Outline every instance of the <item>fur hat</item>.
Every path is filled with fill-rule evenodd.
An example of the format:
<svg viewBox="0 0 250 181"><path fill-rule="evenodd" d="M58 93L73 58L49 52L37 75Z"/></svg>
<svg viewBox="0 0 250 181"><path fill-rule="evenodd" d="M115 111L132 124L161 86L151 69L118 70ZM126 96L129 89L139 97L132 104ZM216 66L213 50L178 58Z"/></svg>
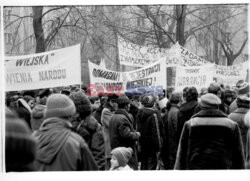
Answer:
<svg viewBox="0 0 250 181"><path fill-rule="evenodd" d="M80 91L76 92L74 92L69 96L72 101L74 102L76 109L76 111L81 115L79 116L83 119L89 115L91 114L92 108L91 110L91 105L90 101L87 96L86 96L84 92Z"/></svg>
<svg viewBox="0 0 250 181"><path fill-rule="evenodd" d="M208 93L211 93L217 95L218 92L221 91L221 87L219 83L214 82L210 84L208 88Z"/></svg>
<svg viewBox="0 0 250 181"><path fill-rule="evenodd" d="M29 171L33 170L31 164L34 160L36 155L36 143L35 139L31 136L31 132L28 126L23 120L7 116L6 117L6 127L5 142L6 164L6 171ZM7 108L8 112L7 114L8 114L12 113Z"/></svg>
<svg viewBox="0 0 250 181"><path fill-rule="evenodd" d="M211 93L208 93L202 96L201 97L201 102L200 104L202 108L218 108L218 107L221 103L220 97L219 99L218 96L215 95Z"/></svg>
<svg viewBox="0 0 250 181"><path fill-rule="evenodd" d="M249 91L249 83L245 82L242 84L241 84L240 88L238 90L238 95L243 95L249 93L250 89Z"/></svg>
<svg viewBox="0 0 250 181"><path fill-rule="evenodd" d="M75 114L76 110L75 106L73 102L68 96L61 94L53 94L49 96L47 100L45 112L45 118L54 117L64 117L71 116Z"/></svg>
<svg viewBox="0 0 250 181"><path fill-rule="evenodd" d="M141 101L142 104L146 107L153 107L155 102L154 99L154 97L152 96L144 96Z"/></svg>
<svg viewBox="0 0 250 181"><path fill-rule="evenodd" d="M245 108L249 109L250 107L250 98L248 94L248 96L246 95L241 95L237 97L236 103L239 109L240 108Z"/></svg>
<svg viewBox="0 0 250 181"><path fill-rule="evenodd" d="M116 148L111 151L111 155L115 156L119 164L119 166L123 166L122 167L126 166L129 160L131 159L133 151L132 148L121 147L117 147L119 148Z"/></svg>

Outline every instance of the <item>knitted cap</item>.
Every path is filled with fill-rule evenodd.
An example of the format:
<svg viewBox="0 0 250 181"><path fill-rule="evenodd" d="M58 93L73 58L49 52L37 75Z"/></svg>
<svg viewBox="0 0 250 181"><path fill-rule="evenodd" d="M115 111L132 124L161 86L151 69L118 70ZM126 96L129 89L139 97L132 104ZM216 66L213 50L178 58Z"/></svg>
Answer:
<svg viewBox="0 0 250 181"><path fill-rule="evenodd" d="M5 139L6 139L5 143L6 163L6 171L27 171L32 170L32 168L28 166L34 161L36 154L36 143L35 139L31 136L31 132L27 125L23 120L19 119L14 119L7 116L6 117L6 134Z"/></svg>
<svg viewBox="0 0 250 181"><path fill-rule="evenodd" d="M144 96L141 101L142 104L146 107L153 107L154 105L154 97L152 96Z"/></svg>
<svg viewBox="0 0 250 181"><path fill-rule="evenodd" d="M91 105L90 101L87 96L86 96L84 92L80 91L76 92L74 92L69 96L72 101L74 102L76 109L76 110L80 115L80 117L84 119L86 116L90 115L92 110L91 109Z"/></svg>
<svg viewBox="0 0 250 181"><path fill-rule="evenodd" d="M68 96L61 94L53 94L49 96L47 100L45 112L45 116L46 118L53 117L64 117L71 116L75 114L76 110L75 106L73 102Z"/></svg>
<svg viewBox="0 0 250 181"><path fill-rule="evenodd" d="M221 101L219 97L211 93L208 93L206 94L202 96L201 96L200 100L201 98L201 107L204 108L218 108L218 105L222 104L221 103Z"/></svg>
<svg viewBox="0 0 250 181"><path fill-rule="evenodd" d="M133 151L132 148L121 147L117 147L119 148L116 148L111 151L111 155L115 156L119 164L119 166L123 166L122 167L126 166L129 160L131 159Z"/></svg>

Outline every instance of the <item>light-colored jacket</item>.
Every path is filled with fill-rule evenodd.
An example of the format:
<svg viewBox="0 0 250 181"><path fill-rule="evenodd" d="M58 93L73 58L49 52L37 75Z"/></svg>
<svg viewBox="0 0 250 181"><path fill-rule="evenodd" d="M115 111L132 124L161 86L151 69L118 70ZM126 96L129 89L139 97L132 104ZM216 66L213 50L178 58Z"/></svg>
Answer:
<svg viewBox="0 0 250 181"><path fill-rule="evenodd" d="M109 110L111 109L105 108L104 108L102 112L101 117L102 129L104 138L105 148L105 157L108 158L110 157L111 148L110 141L109 124L110 121L114 113Z"/></svg>

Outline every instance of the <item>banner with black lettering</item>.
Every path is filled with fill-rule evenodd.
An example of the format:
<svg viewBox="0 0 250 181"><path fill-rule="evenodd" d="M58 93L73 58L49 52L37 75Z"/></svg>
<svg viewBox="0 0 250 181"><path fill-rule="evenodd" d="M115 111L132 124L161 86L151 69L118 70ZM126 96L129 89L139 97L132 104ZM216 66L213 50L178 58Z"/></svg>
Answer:
<svg viewBox="0 0 250 181"><path fill-rule="evenodd" d="M169 67L182 66L189 67L196 66L200 66L209 64L213 64L203 59L187 49L179 45L178 42L172 46L168 51L165 57L161 58L161 60L166 62L166 66Z"/></svg>
<svg viewBox="0 0 250 181"><path fill-rule="evenodd" d="M160 87L161 90L166 87L166 71L165 62L161 61L158 61L149 66L133 71L124 72L120 72L112 71L93 63L88 60L89 65L90 81L89 89L91 90L91 95L97 95L101 92L110 92L123 93L127 91L136 90L139 88L143 88L152 90Z"/></svg>
<svg viewBox="0 0 250 181"><path fill-rule="evenodd" d="M6 91L11 91L30 90L44 88L48 88L62 86L66 86L81 83L81 67L80 48L80 44L65 48L42 53L20 56L15 56L5 57L5 65L6 71L5 75L6 85Z"/></svg>
<svg viewBox="0 0 250 181"><path fill-rule="evenodd" d="M118 93L120 92L124 92L124 82L121 81L121 73L119 72L113 71L106 69L106 67L98 65L89 61L88 62L90 79L90 83L88 86L89 91L90 89L90 93L92 96L96 96L101 92L114 92Z"/></svg>
<svg viewBox="0 0 250 181"><path fill-rule="evenodd" d="M151 65L144 68L140 68L140 69L128 72L122 73L122 79L125 83L126 81L126 90L132 89L134 88L138 89L139 88L145 87L145 89L151 89L150 91L157 88L165 89L167 84L166 70L166 66L164 61L160 61L160 60Z"/></svg>
<svg viewBox="0 0 250 181"><path fill-rule="evenodd" d="M186 87L190 87L192 86L197 88L198 92L204 87L208 87L213 81L214 67L214 65L203 65L205 66L189 67L176 67L176 75L175 90L177 91L181 91Z"/></svg>
<svg viewBox="0 0 250 181"><path fill-rule="evenodd" d="M120 64L123 65L131 66L136 67L145 67L157 61L161 58L165 56L166 56L168 50L166 49L157 48L152 46L142 46L132 43L127 40L123 39L122 37L118 36L118 47Z"/></svg>
<svg viewBox="0 0 250 181"><path fill-rule="evenodd" d="M236 86L236 83L240 80L242 80L247 81L248 79L249 73L248 75L249 67L249 61L246 61L246 62L230 66L227 66L215 65L215 72L214 77L217 81L219 83L226 85L232 86Z"/></svg>

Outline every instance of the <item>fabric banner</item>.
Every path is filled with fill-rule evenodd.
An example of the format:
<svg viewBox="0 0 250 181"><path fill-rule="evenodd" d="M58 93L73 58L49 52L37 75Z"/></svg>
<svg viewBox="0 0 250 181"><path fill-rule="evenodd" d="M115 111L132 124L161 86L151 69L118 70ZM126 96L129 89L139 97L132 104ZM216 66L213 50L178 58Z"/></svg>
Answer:
<svg viewBox="0 0 250 181"><path fill-rule="evenodd" d="M100 67L100 65L95 64L89 61L88 60L89 66L91 93L96 94L100 92L114 92L121 93L139 88L154 89L157 87L166 88L166 72L165 63L158 61L149 66L134 71L124 72L118 72L109 70L104 67Z"/></svg>
<svg viewBox="0 0 250 181"><path fill-rule="evenodd" d="M121 79L121 73L119 72L113 71L106 69L106 67L98 65L89 61L88 62L89 69L90 83L89 87L91 90L91 95L98 95L99 92L111 92L109 91L116 92L124 92L124 83Z"/></svg>
<svg viewBox="0 0 250 181"><path fill-rule="evenodd" d="M246 81L247 79L249 68L249 61L246 62L230 66L225 66L215 65L215 72L214 76L217 80L218 83L223 83L221 84L232 86L236 86L236 84L239 80L243 80Z"/></svg>
<svg viewBox="0 0 250 181"><path fill-rule="evenodd" d="M189 67L176 67L176 75L175 90L177 91L181 91L186 87L190 87L192 86L197 88L198 92L200 92L201 88L206 87L208 87L213 81L214 65L205 65L207 66Z"/></svg>
<svg viewBox="0 0 250 181"><path fill-rule="evenodd" d="M166 62L166 66L169 67L182 66L189 67L196 66L200 66L208 64L213 64L203 59L191 52L187 49L181 46L177 43L171 47L167 53L167 54L164 58L160 59L163 60Z"/></svg>
<svg viewBox="0 0 250 181"><path fill-rule="evenodd" d="M11 91L30 90L44 88L49 88L54 87L65 86L77 84L81 84L81 67L80 48L80 44L65 48L42 53L35 54L22 56L17 56L5 57L5 65L6 71L5 75L6 83L6 91Z"/></svg>
<svg viewBox="0 0 250 181"><path fill-rule="evenodd" d="M136 67L145 67L157 61L162 57L166 56L168 50L166 49L156 48L152 46L142 46L135 44L132 43L126 40L119 36L118 37L118 47L120 64L123 65L131 66Z"/></svg>

